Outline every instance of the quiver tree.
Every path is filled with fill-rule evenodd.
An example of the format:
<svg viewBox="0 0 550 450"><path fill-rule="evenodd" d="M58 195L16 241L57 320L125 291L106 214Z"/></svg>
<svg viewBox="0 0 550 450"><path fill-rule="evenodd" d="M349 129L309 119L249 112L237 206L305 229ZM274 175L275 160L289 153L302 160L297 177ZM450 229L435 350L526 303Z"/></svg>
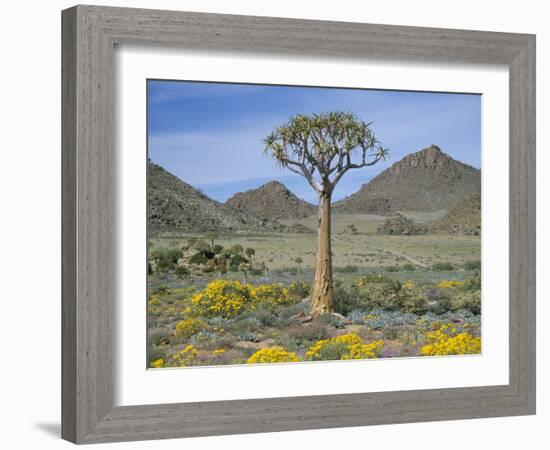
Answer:
<svg viewBox="0 0 550 450"><path fill-rule="evenodd" d="M299 276L300 272L300 265L302 264L303 260L301 257L298 257L294 259L294 261L297 265L297 273Z"/></svg>
<svg viewBox="0 0 550 450"><path fill-rule="evenodd" d="M332 112L308 116L298 115L291 117L288 122L277 128L264 139L266 154L270 155L283 167L304 177L318 195L318 240L311 296L311 313L313 317L323 314L333 313L333 292L331 238L331 198L337 184L348 170L372 166L386 157L388 150L379 143L370 127L371 123L365 123L352 113Z"/></svg>
<svg viewBox="0 0 550 450"><path fill-rule="evenodd" d="M248 248L245 250L245 254L248 256L249 260L250 267L252 270L253 264L253 259L252 261L253 254L254 256L256 252L255 251L253 248Z"/></svg>

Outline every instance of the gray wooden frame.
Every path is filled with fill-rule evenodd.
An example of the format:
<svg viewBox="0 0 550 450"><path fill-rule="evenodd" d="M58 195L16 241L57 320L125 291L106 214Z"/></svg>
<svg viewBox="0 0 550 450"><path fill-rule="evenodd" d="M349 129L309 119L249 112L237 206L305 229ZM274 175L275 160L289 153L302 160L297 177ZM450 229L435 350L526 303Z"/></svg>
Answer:
<svg viewBox="0 0 550 450"><path fill-rule="evenodd" d="M62 256L62 438L78 443L86 443L341 427L379 424L535 414L535 39L534 35L226 15L88 6L76 6L62 12L62 171L63 235ZM500 64L508 64L510 88L510 178L510 205L510 384L497 386L229 401L114 407L112 350L114 293L113 234L114 199L113 160L113 51L115 45L125 43L181 47L185 48L355 58L376 57L412 60Z"/></svg>

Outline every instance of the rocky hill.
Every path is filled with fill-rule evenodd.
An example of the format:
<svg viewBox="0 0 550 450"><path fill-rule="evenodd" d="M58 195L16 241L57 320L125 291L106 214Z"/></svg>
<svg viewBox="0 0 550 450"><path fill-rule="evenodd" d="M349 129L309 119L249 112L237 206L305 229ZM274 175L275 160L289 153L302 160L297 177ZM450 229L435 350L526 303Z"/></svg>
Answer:
<svg viewBox="0 0 550 450"><path fill-rule="evenodd" d="M433 145L425 149L408 155L382 172L368 183L363 185L359 191L344 199L334 204L334 212L351 213L387 214L397 211L435 211L449 208L458 204L467 194L481 192L481 174L479 170L454 159L440 150L437 146Z"/></svg>
<svg viewBox="0 0 550 450"><path fill-rule="evenodd" d="M441 218L429 224L430 230L437 233L464 234L469 235L481 235L481 197L480 193L466 195L460 203L451 209Z"/></svg>
<svg viewBox="0 0 550 450"><path fill-rule="evenodd" d="M316 212L316 207L300 199L291 192L282 184L276 181L271 181L258 188L244 192L237 193L226 201L226 205L244 212L249 213L266 220L297 219L308 217Z"/></svg>
<svg viewBox="0 0 550 450"><path fill-rule="evenodd" d="M248 213L235 209L211 199L199 191L159 166L149 161L148 166L147 194L148 198L148 224L150 231L163 230L189 232L222 231L227 231L245 229L265 229L275 228L279 225L259 219Z"/></svg>

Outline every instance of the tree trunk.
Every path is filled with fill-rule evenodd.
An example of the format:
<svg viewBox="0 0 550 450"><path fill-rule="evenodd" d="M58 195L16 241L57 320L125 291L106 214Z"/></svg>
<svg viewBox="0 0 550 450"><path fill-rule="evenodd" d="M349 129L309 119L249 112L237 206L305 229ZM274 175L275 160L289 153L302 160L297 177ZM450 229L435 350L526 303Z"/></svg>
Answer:
<svg viewBox="0 0 550 450"><path fill-rule="evenodd" d="M333 290L332 267L331 240L331 195L323 192L319 196L318 219L318 241L313 281L311 297L311 313L314 318L323 314L328 314L333 312Z"/></svg>

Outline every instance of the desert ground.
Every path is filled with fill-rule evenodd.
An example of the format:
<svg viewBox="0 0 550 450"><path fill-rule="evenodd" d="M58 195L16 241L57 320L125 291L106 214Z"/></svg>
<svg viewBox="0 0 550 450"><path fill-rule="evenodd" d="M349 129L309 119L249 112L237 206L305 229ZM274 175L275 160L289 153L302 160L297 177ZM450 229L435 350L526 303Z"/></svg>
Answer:
<svg viewBox="0 0 550 450"><path fill-rule="evenodd" d="M270 362L268 363L384 357L427 356L477 353L481 352L480 329L480 264L481 236L440 234L386 236L376 232L386 217L361 214L334 214L332 220L332 243L336 315L312 320L307 317L317 235L313 233L268 232L204 233L149 233L149 255L174 254L174 266L161 268L150 266L148 306L148 368ZM196 241L219 252L240 247L248 267L232 265L224 271L210 267L208 261L190 263ZM427 223L442 216L446 211L427 213L402 213L418 223ZM316 215L304 219L280 220L287 226L299 223L312 230L316 229ZM227 307L230 298L238 302L233 309ZM253 249L253 254L246 256L245 249Z"/></svg>

